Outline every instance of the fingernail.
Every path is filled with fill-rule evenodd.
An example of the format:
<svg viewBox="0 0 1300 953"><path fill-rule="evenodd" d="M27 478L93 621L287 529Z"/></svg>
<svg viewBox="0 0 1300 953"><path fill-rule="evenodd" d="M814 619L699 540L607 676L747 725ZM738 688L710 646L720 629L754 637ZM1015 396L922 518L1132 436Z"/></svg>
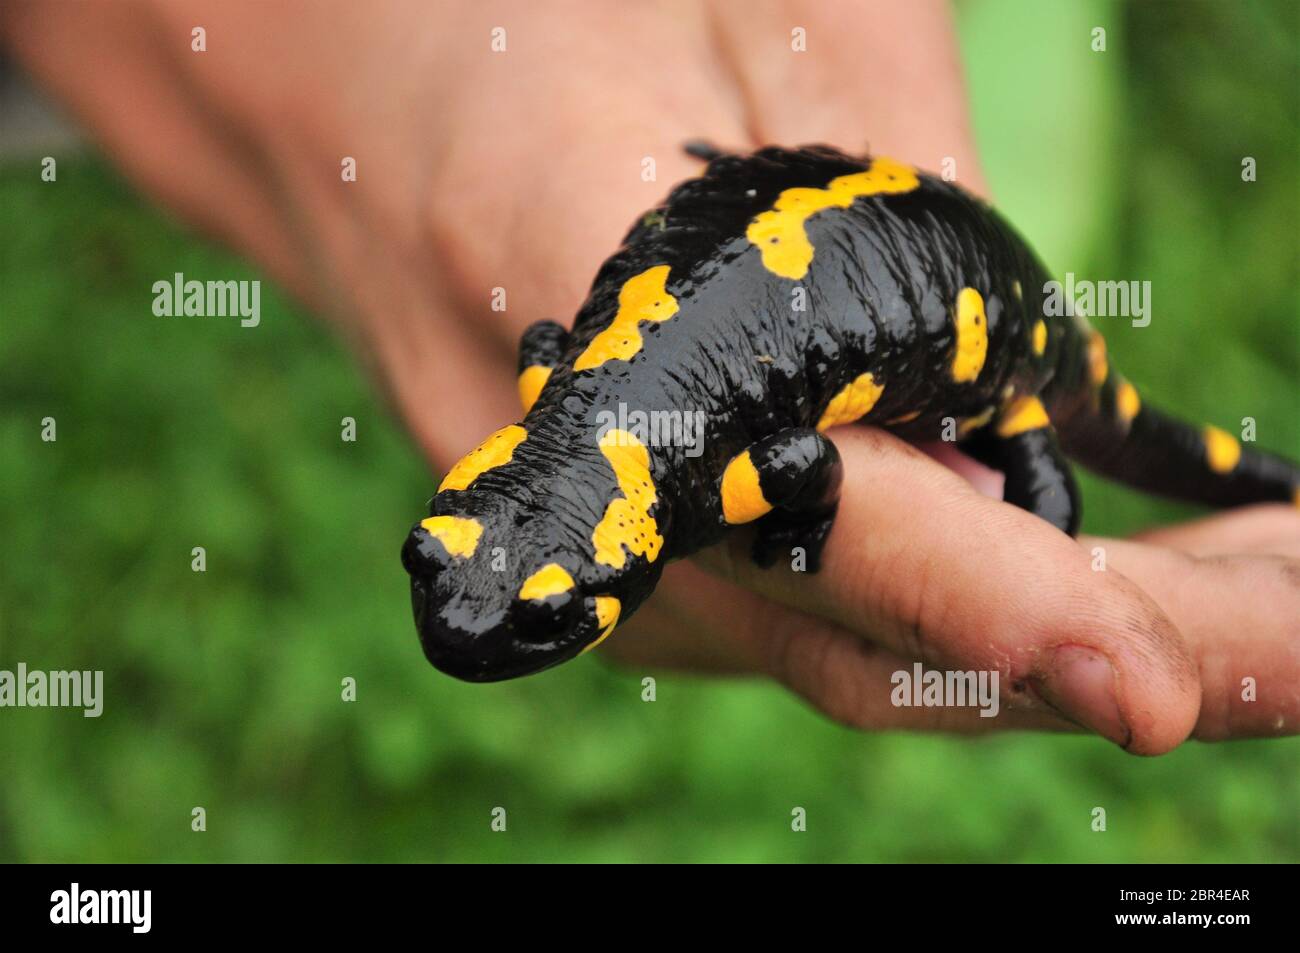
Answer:
<svg viewBox="0 0 1300 953"><path fill-rule="evenodd" d="M1125 749L1131 741L1131 732L1121 716L1115 693L1116 672L1105 655L1083 646L1067 645L1056 648L1044 671L1030 679L1041 698L1066 718L1107 738Z"/></svg>

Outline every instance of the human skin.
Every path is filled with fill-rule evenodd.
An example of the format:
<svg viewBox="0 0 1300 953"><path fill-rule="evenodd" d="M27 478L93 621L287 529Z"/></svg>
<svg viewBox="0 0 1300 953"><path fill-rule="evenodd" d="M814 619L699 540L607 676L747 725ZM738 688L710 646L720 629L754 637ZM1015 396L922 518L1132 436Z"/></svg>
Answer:
<svg viewBox="0 0 1300 953"><path fill-rule="evenodd" d="M971 136L948 8L932 0L853 6L818 2L613 4L592 0L553 4L384 1L368 4L294 1L206 3L12 0L0 12L0 39L46 88L72 110L144 191L248 256L343 333L368 363L435 469L443 470L487 433L520 416L514 389L515 342L525 326L543 316L569 321L597 269L637 215L702 166L681 152L682 142L703 137L731 149L823 142L934 168L951 156L965 188L986 193ZM1205 740L1295 733L1300 716L1300 514L1285 506L1258 506L1152 531L1132 540L1072 539L998 499L999 479L946 446L932 451L945 465L875 428L851 427L831 432L845 462L844 499L818 575L758 569L747 560L745 532L696 558L669 566L655 596L600 652L637 668L766 674L839 721L864 729L1089 729L1138 754L1164 753L1191 735ZM968 708L901 708L890 704L891 674L919 660L939 668L1000 671L1004 708L995 719ZM806 29L808 52L791 52L791 28ZM357 159L357 182L341 180L342 157ZM193 27L206 29L207 52L191 51ZM506 51L491 51L492 28L506 27ZM507 289L507 311L489 308L496 287ZM1242 679L1258 681L1258 700L1242 700ZM643 180L643 157L656 160L655 180ZM1095 547L1105 549L1106 571L1093 571Z"/></svg>

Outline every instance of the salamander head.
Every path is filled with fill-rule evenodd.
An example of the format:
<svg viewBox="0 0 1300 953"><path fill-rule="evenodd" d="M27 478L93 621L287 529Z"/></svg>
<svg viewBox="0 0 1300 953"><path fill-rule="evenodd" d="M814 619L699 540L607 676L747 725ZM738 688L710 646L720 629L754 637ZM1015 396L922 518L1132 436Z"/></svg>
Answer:
<svg viewBox="0 0 1300 953"><path fill-rule="evenodd" d="M612 631L622 609L622 600L611 592L618 584L604 578L595 587L584 585L574 557L556 551L555 539L540 539L533 545L526 530L497 514L453 515L435 498L436 514L413 527L402 550L402 561L411 578L413 611L423 650L429 661L442 672L469 681L495 681L533 673L570 659L595 645Z"/></svg>
<svg viewBox="0 0 1300 953"><path fill-rule="evenodd" d="M533 673L569 659L598 644L651 593L661 573L665 511L659 502L646 446L621 430L600 436L584 433L572 420L559 417L503 427L449 470L431 504L431 516L413 527L402 550L403 563L411 578L414 614L424 652L435 668L469 681L494 681Z"/></svg>
<svg viewBox="0 0 1300 953"><path fill-rule="evenodd" d="M411 577L414 616L426 656L438 670L470 681L490 681L526 675L563 662L598 644L651 593L661 572L662 518L644 445L614 437L567 442L534 430L533 440L518 425L495 433L447 474L431 504L431 516L413 527L402 550L403 564Z"/></svg>

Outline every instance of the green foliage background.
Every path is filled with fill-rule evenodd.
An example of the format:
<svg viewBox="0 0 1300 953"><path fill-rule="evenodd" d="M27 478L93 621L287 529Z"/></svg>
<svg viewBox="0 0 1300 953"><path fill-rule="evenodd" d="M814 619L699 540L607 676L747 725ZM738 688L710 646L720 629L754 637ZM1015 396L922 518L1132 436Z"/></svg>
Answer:
<svg viewBox="0 0 1300 953"><path fill-rule="evenodd" d="M150 285L163 276L256 277L251 269L150 209L97 158L60 161L58 185L40 184L35 161L0 166L0 667L104 669L107 703L98 721L67 710L0 709L0 861L478 860L901 860L1300 861L1300 740L1186 746L1160 760L1135 760L1097 739L1023 736L970 740L902 734L860 735L835 727L770 685L658 675L658 702L639 701L641 672L616 672L589 657L541 677L485 687L457 684L427 667L415 641L397 548L433 479L340 345L299 310L273 295L255 332L228 320L152 318ZM1113 356L1149 399L1231 428L1246 413L1259 420L1261 442L1294 454L1300 449L1300 323L1297 319L1298 7L1292 3L968 2L957 9L979 138L995 197L1058 274L1151 280L1155 306L1151 328L1105 325ZM1191 512L1087 479L1087 530L1119 533ZM508 807L509 833L490 833L489 810ZM341 417L359 420L358 443L339 441ZM808 833L790 832L792 806L808 809ZM208 572L190 572L190 549L207 547ZM39 441L42 417L58 418L57 443ZM190 832L192 806L208 809L208 832ZM342 677L358 679L357 703L340 702ZM1258 159L1258 182L1240 181L1244 155ZM1108 810L1108 832L1089 830L1094 805ZM1091 51L1093 27L1107 29L1107 51Z"/></svg>

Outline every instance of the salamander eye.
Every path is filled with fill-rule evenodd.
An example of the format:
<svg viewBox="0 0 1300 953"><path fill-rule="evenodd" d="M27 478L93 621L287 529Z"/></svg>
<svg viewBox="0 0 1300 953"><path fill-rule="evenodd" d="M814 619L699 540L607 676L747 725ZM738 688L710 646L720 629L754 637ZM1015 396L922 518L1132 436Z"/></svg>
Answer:
<svg viewBox="0 0 1300 953"><path fill-rule="evenodd" d="M570 591L549 596L544 599L521 599L515 605L514 620L518 636L525 641L540 643L552 641L569 630L576 618L576 613L581 601Z"/></svg>
<svg viewBox="0 0 1300 953"><path fill-rule="evenodd" d="M447 566L448 554L444 543L440 542L420 524L416 524L409 534L402 548L401 557L403 566L411 576L428 577L435 575Z"/></svg>

